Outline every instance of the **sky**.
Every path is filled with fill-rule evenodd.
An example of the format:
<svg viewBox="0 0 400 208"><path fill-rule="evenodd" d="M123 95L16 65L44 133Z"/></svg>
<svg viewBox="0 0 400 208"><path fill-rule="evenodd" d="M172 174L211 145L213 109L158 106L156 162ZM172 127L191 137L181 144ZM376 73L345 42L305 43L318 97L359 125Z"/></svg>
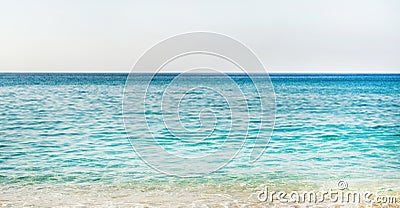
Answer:
<svg viewBox="0 0 400 208"><path fill-rule="evenodd" d="M358 73L400 73L400 0L312 0L216 1L205 0L201 1L162 1L94 0L0 0L0 72L129 72L144 52L162 40L178 34L196 31L207 31L221 33L237 39L252 49L269 71L273 73L281 72Z"/></svg>

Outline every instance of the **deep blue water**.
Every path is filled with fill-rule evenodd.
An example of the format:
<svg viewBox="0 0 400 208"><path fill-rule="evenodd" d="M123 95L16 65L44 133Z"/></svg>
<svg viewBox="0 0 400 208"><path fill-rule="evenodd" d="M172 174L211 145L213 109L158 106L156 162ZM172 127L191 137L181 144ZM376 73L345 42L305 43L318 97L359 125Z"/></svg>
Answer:
<svg viewBox="0 0 400 208"><path fill-rule="evenodd" d="M276 118L273 136L264 155L256 163L247 163L241 159L245 156L240 155L225 167L203 178L198 178L193 180L241 181L254 182L261 180L281 182L326 181L349 179L375 181L378 185L382 180L399 181L400 171L400 74L271 74L271 78L276 96ZM143 183L151 181L174 180L178 182L182 180L168 177L147 166L134 152L127 138L122 117L122 97L127 74L69 74L1 73L0 81L0 184L73 183ZM250 81L243 75L229 75L240 85L245 85ZM220 104L220 112L224 112L225 105ZM185 154L189 154L197 149L189 149ZM175 75L164 75L166 80ZM159 138L169 144L168 138ZM240 127L231 130L240 132ZM172 149L178 146L167 146Z"/></svg>

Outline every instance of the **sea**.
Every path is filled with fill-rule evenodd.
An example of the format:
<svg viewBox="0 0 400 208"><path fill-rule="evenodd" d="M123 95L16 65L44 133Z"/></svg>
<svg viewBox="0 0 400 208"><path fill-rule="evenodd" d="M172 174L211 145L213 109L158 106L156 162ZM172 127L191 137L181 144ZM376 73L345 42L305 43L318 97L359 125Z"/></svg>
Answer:
<svg viewBox="0 0 400 208"><path fill-rule="evenodd" d="M273 86L273 120L268 122L274 126L271 135L263 139L268 141L263 153L256 161L248 161L246 142L241 150L221 167L201 175L184 177L164 171L141 155L137 150L146 149L146 142L135 143L134 140L142 141L146 135L157 137L158 144L170 153L181 157L190 156L201 160L203 154L211 154L223 143L228 130L231 141L244 140L244 129L226 121L236 115L244 114L231 109L236 105L225 101L223 95L209 89L193 91L187 102L181 102L191 107L177 107L184 112L177 112L186 131L192 132L190 124L196 127L193 131L216 127L216 130L203 134L182 134L181 130L177 137L186 137L181 140L170 134L161 132L169 130L156 125L163 123L162 117L150 117L160 114L159 98L148 99L146 109L147 120L134 120L126 127L125 109L135 110L135 106L123 106L128 73L0 73L0 205L12 207L32 206L36 207L188 207L217 207L266 206L265 202L257 202L257 194L267 185L270 190L299 191L333 189L337 188L356 191L371 191L390 194L400 194L400 74L280 74L256 75ZM186 79L175 82L174 86L185 86L188 80L192 83L199 83L203 86L217 86L227 89L229 85L220 80L216 82L212 74L187 75ZM252 82L249 77L238 74L230 74L231 81L240 88ZM208 137L207 141L182 145L186 140L200 136ZM161 164L174 162L162 160L161 153L154 149L153 157ZM177 74L167 74L157 78L169 83ZM200 111L204 107L210 107L210 103L218 104L215 111ZM154 132L149 135L143 127L145 122ZM135 78L140 81L141 74L130 74ZM131 96L135 96L135 86L131 87ZM260 132L247 131L250 137ZM224 122L216 122L222 115Z"/></svg>

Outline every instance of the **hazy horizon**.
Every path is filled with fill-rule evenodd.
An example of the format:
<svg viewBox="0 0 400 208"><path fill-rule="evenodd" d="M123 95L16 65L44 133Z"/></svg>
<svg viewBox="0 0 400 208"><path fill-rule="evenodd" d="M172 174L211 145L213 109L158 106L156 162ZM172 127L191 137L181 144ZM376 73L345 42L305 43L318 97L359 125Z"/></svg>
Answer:
<svg viewBox="0 0 400 208"><path fill-rule="evenodd" d="M127 72L121 71L0 71L0 74L11 74L15 73L26 74L69 74L67 73L76 74L152 74L152 72L143 72L131 71L133 72L125 71ZM400 72L344 72L308 72L310 71L303 72L297 71L299 72L267 72L268 74L273 75L287 74L288 75L300 75L304 74L317 75L319 74L324 75L334 75L338 74L349 75L359 75L357 74L364 75L400 75ZM223 73L230 74L263 74L261 73L230 72L225 72ZM166 74L180 74L181 72L176 71L178 72L159 72L157 73ZM205 72L207 73L184 73L187 74L220 74L218 73L211 73Z"/></svg>
<svg viewBox="0 0 400 208"><path fill-rule="evenodd" d="M207 1L197 2L176 1L162 2L151 1L145 2L123 0L117 1L98 1L90 0L82 1L40 0L35 2L24 0L19 1L4 0L0 2L0 46L0 72L106 72L126 73L130 71L135 63L146 50L169 37L187 32L200 31L216 32L230 36L242 42L255 52L270 73L400 73L400 12L400 2L394 0L368 1L354 0L321 1L313 0L300 1L288 0L277 1L231 2L226 1L218 2Z"/></svg>

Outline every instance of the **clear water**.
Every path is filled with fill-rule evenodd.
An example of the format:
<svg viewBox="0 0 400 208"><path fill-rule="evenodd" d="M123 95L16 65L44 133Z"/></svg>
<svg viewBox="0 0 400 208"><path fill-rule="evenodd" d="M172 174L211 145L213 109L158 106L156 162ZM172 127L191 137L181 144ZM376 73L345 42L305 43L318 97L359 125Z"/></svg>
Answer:
<svg viewBox="0 0 400 208"><path fill-rule="evenodd" d="M118 186L130 185L138 187L150 186L155 184L172 187L184 186L193 187L199 184L220 184L235 185L244 183L258 185L262 183L291 185L332 182L342 179L361 184L370 184L377 188L397 188L400 177L400 75L371 75L273 74L271 78L276 95L276 107L277 112L274 132L267 151L256 163L251 164L242 161L240 156L226 167L212 174L202 177L184 179L163 175L148 167L134 152L126 136L122 118L122 95L127 74L24 74L2 73L0 79L0 185L8 189L2 193L24 187L37 185L58 186L66 184L81 185L96 184ZM241 80L240 84L246 85L247 80Z"/></svg>

